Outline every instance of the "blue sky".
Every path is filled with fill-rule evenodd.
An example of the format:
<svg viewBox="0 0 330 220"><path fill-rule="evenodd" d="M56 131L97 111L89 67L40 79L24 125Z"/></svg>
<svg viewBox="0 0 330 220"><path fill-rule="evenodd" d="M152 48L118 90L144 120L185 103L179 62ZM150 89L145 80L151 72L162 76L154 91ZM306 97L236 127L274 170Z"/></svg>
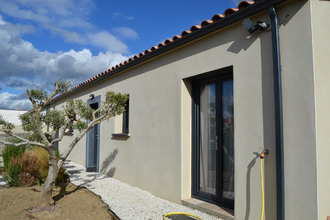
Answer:
<svg viewBox="0 0 330 220"><path fill-rule="evenodd" d="M0 85L0 109L18 109L28 110L32 108L24 94L25 88L47 88L51 89L57 78L64 78L70 80L75 85L88 79L127 59L156 45L175 35L180 34L185 30L189 30L192 25L196 25L207 19L211 19L214 14L222 14L228 7L237 7L239 0L210 0L176 1L172 0L164 1L147 0L137 1L128 0L124 1L112 0L0 0L0 74L1 78Z"/></svg>

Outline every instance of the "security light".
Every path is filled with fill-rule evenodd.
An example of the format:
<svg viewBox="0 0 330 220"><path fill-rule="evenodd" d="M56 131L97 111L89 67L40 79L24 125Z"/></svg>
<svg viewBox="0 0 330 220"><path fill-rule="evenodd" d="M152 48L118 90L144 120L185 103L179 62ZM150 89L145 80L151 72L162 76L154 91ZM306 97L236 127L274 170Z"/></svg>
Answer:
<svg viewBox="0 0 330 220"><path fill-rule="evenodd" d="M257 20L257 24L254 24L251 20L250 18L246 18L242 23L242 24L249 32L251 35L254 31L259 30L263 30L267 28L268 28L269 25L264 22L258 21Z"/></svg>

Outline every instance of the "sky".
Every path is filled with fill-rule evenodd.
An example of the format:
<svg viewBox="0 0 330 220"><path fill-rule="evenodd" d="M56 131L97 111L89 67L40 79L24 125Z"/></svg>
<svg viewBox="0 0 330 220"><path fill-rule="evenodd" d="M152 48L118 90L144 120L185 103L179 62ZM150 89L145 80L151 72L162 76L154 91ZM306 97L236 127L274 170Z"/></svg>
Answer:
<svg viewBox="0 0 330 220"><path fill-rule="evenodd" d="M240 1L234 0L169 0L165 1L149 0L134 1L130 0L123 1L115 0L0 0L0 109L6 109L13 110L17 109L30 110L32 106L24 93L27 88L52 90L57 79L61 78L71 81L74 86L145 50L157 45L165 40L181 33L185 30L189 30L191 26L198 25L204 20L210 20L214 14L221 14L228 8L232 7L236 8Z"/></svg>

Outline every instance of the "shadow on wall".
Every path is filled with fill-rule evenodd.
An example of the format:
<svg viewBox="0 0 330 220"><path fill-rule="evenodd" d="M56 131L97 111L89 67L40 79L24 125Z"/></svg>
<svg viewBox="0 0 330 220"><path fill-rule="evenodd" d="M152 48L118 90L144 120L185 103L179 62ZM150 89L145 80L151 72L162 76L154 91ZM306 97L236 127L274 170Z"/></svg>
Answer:
<svg viewBox="0 0 330 220"><path fill-rule="evenodd" d="M232 43L227 50L228 51L237 54L241 52L242 50L247 51L250 46L263 35L264 35L265 32L269 32L270 35L271 33L271 27L268 27L266 30L262 31L257 31L252 34L251 34L247 31L242 32L238 35L233 35L229 38L233 41ZM290 12L286 11L285 10L284 14L279 11L278 10L279 22L280 27L283 26L281 25L286 26L289 22L295 15L303 6L308 1L304 0L306 1L301 1L298 6L296 2L296 8L291 8ZM262 21L269 25L270 25L271 21L269 17L266 14L262 19ZM263 45L265 44L260 44Z"/></svg>
<svg viewBox="0 0 330 220"><path fill-rule="evenodd" d="M116 169L115 167L110 168L110 167L112 163L116 157L119 151L117 147L116 149L114 149L112 153L109 154L107 158L103 161L101 168L100 173L106 175L110 177L113 177Z"/></svg>

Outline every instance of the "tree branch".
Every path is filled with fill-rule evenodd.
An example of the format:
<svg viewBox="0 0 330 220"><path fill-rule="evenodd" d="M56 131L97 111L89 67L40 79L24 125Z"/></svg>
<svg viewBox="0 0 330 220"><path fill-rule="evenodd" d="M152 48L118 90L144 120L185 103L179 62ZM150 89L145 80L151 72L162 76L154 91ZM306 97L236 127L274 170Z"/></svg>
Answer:
<svg viewBox="0 0 330 220"><path fill-rule="evenodd" d="M103 121L112 116L112 115L108 117L108 115L104 115L90 122L87 128L82 131L72 142L65 152L63 153L58 162L58 166L59 168L62 167L63 164L77 143L84 137L87 132L97 124L101 123Z"/></svg>
<svg viewBox="0 0 330 220"><path fill-rule="evenodd" d="M19 143L14 144L14 143L2 140L0 140L0 142L4 144L9 145L19 146L24 145L26 144L39 146L45 148L45 145L38 142L36 142L30 141L24 138L19 136L12 133L7 132L0 128L0 131L7 134L12 137L14 137L22 141L24 141Z"/></svg>
<svg viewBox="0 0 330 220"><path fill-rule="evenodd" d="M103 104L102 106L93 112L93 120L97 119L96 118L96 115L99 111L100 113L100 111L104 106Z"/></svg>
<svg viewBox="0 0 330 220"><path fill-rule="evenodd" d="M38 109L36 110L35 111L36 125L38 134L39 134L42 139L44 143L44 147L47 148L45 147L49 148L47 147L51 144L50 143L45 135L42 130L42 127L40 123L40 110Z"/></svg>
<svg viewBox="0 0 330 220"><path fill-rule="evenodd" d="M73 120L74 119L68 119L64 126L62 126L60 130L61 132L59 133L59 137L57 138L52 140L51 143L52 144L56 143L54 142L58 142L62 141L64 134L65 134L65 130L67 129L69 125Z"/></svg>
<svg viewBox="0 0 330 220"><path fill-rule="evenodd" d="M53 93L49 95L49 96L45 101L45 102L42 107L47 105L50 100L56 95L57 95L59 87L59 84L57 83L55 83L55 89Z"/></svg>
<svg viewBox="0 0 330 220"><path fill-rule="evenodd" d="M46 149L46 147L44 145L37 142L32 142L30 141L17 143L13 143L8 141L0 140L0 143L2 143L6 145L20 146L25 145L32 145L41 147Z"/></svg>
<svg viewBox="0 0 330 220"><path fill-rule="evenodd" d="M63 165L63 164L75 146L80 140L80 139L84 137L84 136L94 125L93 126L89 126L85 129L76 137L74 139L70 145L67 149L61 156L58 162L58 166L60 169Z"/></svg>

